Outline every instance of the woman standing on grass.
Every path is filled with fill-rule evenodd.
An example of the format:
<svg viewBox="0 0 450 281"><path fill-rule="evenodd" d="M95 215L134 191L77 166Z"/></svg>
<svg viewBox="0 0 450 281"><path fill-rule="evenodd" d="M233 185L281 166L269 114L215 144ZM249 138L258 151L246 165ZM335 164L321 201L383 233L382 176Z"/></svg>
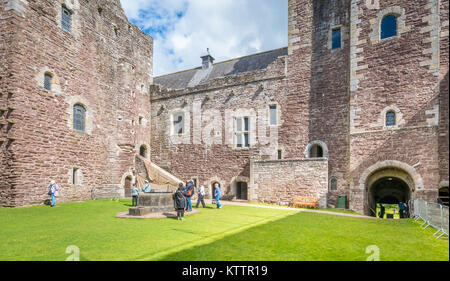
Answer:
<svg viewBox="0 0 450 281"><path fill-rule="evenodd" d="M185 207L186 209L187 204L185 196L183 195L184 189L183 183L181 183L180 182L179 187L176 192L173 196L174 202L174 207L177 212L177 219L183 221L184 219Z"/></svg>

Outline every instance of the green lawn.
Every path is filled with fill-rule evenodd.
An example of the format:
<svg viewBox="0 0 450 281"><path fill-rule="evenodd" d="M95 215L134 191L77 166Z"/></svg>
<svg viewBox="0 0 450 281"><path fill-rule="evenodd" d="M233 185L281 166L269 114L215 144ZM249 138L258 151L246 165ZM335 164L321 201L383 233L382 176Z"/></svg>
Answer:
<svg viewBox="0 0 450 281"><path fill-rule="evenodd" d="M381 260L449 260L449 243L448 238L437 240L433 237L433 229L422 230L417 223L410 220L371 220L319 214L251 207L227 206L219 210L213 208L201 209L201 213L190 216L183 222L172 219L141 220L133 219L115 219L116 213L127 210L131 202L127 201L114 202L107 200L61 204L54 208L46 206L29 207L12 209L0 208L0 260L47 260L64 261L69 256L66 252L67 246L76 245L80 250L81 260L133 260L234 261L365 261L369 255L365 253L368 246L375 245L379 247Z"/></svg>

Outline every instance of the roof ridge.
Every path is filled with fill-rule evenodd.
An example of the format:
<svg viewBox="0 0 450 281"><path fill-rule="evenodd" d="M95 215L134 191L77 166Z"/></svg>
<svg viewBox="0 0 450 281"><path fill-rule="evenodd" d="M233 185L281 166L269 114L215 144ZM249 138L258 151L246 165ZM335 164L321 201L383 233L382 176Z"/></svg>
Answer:
<svg viewBox="0 0 450 281"><path fill-rule="evenodd" d="M267 53L278 51L283 49L287 49L289 47L281 47L283 48L279 48L262 52L252 54L239 57L219 62L213 64L213 66L229 62L236 60L239 60L244 58L249 57L255 56ZM177 74L194 70L198 70L202 68L200 67L194 67L196 68L192 68L184 70L183 70L176 72L166 74L158 76L155 76L154 79L163 77L171 75Z"/></svg>

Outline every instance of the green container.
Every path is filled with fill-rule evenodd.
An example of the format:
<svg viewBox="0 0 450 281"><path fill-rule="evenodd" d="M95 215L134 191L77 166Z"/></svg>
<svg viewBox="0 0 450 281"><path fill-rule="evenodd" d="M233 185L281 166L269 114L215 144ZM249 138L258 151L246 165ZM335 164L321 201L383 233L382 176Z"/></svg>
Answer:
<svg viewBox="0 0 450 281"><path fill-rule="evenodd" d="M341 209L347 209L347 195L339 195L338 198L338 208Z"/></svg>

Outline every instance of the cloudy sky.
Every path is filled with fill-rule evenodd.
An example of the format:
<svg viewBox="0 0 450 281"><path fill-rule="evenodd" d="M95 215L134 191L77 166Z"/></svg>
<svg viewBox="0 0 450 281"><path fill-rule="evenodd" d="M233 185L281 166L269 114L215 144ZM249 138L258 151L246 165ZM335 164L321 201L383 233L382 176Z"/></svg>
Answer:
<svg viewBox="0 0 450 281"><path fill-rule="evenodd" d="M201 62L200 56L206 53L206 48L210 49L211 54L217 62L251 54L287 46L287 34L288 0L121 0L122 5L129 20L140 27L143 31L151 35L154 39L154 72L155 76L161 75L200 66Z"/></svg>

